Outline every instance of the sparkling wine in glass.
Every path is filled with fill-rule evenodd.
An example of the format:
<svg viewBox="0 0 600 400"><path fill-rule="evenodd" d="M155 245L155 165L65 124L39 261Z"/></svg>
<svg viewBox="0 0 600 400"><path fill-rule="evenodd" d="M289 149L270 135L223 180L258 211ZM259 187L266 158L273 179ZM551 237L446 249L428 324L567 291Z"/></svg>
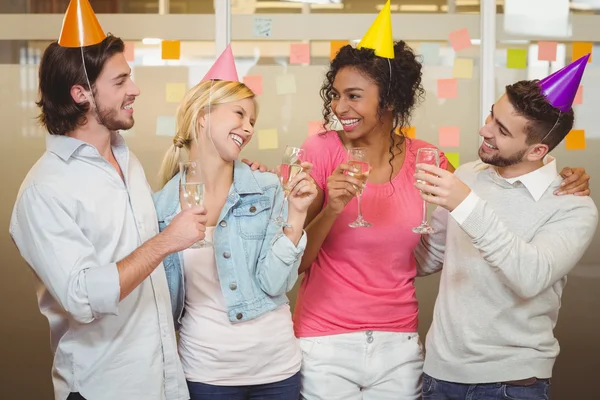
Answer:
<svg viewBox="0 0 600 400"><path fill-rule="evenodd" d="M369 171L369 164L367 160L367 149L363 147L357 147L348 149L348 160L347 162L351 169L347 173L350 175L362 180L367 172ZM348 225L353 228L362 227L369 227L373 225L363 218L361 206L363 186L355 187L357 191L358 217L355 221Z"/></svg>
<svg viewBox="0 0 600 400"><path fill-rule="evenodd" d="M197 162L182 162L180 165L180 172L181 176L180 181L180 186L182 201L188 208L191 208L199 205L203 205L204 201L205 187L201 177L199 167ZM212 243L206 240L200 240L189 247L192 248L200 248L211 247Z"/></svg>
<svg viewBox="0 0 600 400"><path fill-rule="evenodd" d="M434 148L421 148L417 150L416 164L426 164L433 165L439 168L440 162L440 158L438 150ZM422 220L421 225L412 229L413 232L421 234L430 234L435 232L434 228L431 227L428 222L427 211L427 202L423 199ZM426 182L419 180L416 181L420 183L426 184Z"/></svg>
<svg viewBox="0 0 600 400"><path fill-rule="evenodd" d="M303 162L305 157L305 149L294 147L287 145L282 158L282 163L280 166L279 176L284 192L284 201L281 206L277 217L271 221L280 226L288 226L287 222L283 219L283 212L284 206L293 187L290 186L290 182L302 171L301 162Z"/></svg>

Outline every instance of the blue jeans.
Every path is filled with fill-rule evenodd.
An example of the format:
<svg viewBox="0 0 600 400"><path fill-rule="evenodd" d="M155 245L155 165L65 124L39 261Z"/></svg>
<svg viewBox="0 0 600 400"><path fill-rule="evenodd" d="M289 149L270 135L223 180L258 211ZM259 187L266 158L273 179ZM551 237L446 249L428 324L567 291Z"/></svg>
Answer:
<svg viewBox="0 0 600 400"><path fill-rule="evenodd" d="M190 394L190 400L299 400L300 392L300 372L282 381L268 384L243 386L218 386L195 382L187 381L188 387Z"/></svg>
<svg viewBox="0 0 600 400"><path fill-rule="evenodd" d="M466 384L454 383L435 379L427 374L423 374L422 390L423 396L423 400L548 400L550 383L549 380L540 380L528 386L517 386L504 383L474 384Z"/></svg>

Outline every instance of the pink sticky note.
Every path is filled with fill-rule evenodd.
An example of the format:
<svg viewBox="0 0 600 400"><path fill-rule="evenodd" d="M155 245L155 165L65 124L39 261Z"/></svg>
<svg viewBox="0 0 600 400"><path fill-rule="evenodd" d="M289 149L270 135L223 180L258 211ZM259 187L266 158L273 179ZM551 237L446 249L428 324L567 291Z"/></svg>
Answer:
<svg viewBox="0 0 600 400"><path fill-rule="evenodd" d="M583 100L583 87L584 86L580 85L576 93L573 104L582 104Z"/></svg>
<svg viewBox="0 0 600 400"><path fill-rule="evenodd" d="M310 44L306 43L294 43L290 45L290 64L310 64Z"/></svg>
<svg viewBox="0 0 600 400"><path fill-rule="evenodd" d="M135 46L133 42L125 42L124 45L124 55L127 62L131 62L134 61L134 48Z"/></svg>
<svg viewBox="0 0 600 400"><path fill-rule="evenodd" d="M262 80L262 76L260 75L249 75L243 77L243 83L249 88L257 95L261 95L263 93Z"/></svg>
<svg viewBox="0 0 600 400"><path fill-rule="evenodd" d="M457 80L454 78L451 79L439 79L437 82L437 97L441 99L444 98L458 98L458 93Z"/></svg>
<svg viewBox="0 0 600 400"><path fill-rule="evenodd" d="M452 32L449 35L449 40L453 48L456 52L460 51L469 47L472 45L470 36L467 28L463 28Z"/></svg>
<svg viewBox="0 0 600 400"><path fill-rule="evenodd" d="M538 44L538 60L543 61L552 61L552 62L556 61L557 53L557 42L553 42L539 41Z"/></svg>
<svg viewBox="0 0 600 400"><path fill-rule="evenodd" d="M309 121L308 124L308 135L309 137L320 133L325 132L325 128L323 126L323 121Z"/></svg>
<svg viewBox="0 0 600 400"><path fill-rule="evenodd" d="M439 127L439 147L459 147L460 139L460 131L459 127Z"/></svg>

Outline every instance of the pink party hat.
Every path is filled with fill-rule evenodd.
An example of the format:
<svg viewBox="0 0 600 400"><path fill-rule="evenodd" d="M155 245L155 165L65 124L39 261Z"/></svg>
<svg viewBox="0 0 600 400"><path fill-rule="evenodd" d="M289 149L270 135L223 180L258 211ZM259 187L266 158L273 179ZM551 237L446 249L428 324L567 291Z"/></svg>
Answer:
<svg viewBox="0 0 600 400"><path fill-rule="evenodd" d="M591 54L588 54L543 79L538 83L548 102L554 107L562 112L567 112L571 109L587 63Z"/></svg>
<svg viewBox="0 0 600 400"><path fill-rule="evenodd" d="M231 48L231 43L227 47L215 62L211 68L200 82L211 80L221 80L226 81L239 82L237 71L234 60L234 57Z"/></svg>

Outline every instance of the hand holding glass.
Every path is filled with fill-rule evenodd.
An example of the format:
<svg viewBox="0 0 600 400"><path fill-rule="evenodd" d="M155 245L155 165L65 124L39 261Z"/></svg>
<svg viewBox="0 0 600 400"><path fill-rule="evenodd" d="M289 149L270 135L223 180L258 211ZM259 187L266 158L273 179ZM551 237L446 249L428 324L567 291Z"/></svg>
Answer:
<svg viewBox="0 0 600 400"><path fill-rule="evenodd" d="M421 148L417 150L416 164L426 164L433 165L439 168L440 160L439 153L437 149L433 148ZM423 199L422 221L421 225L412 229L413 232L421 234L428 234L435 233L435 230L429 225L427 215L427 202ZM417 181L423 184L427 184L427 182L421 181Z"/></svg>
<svg viewBox="0 0 600 400"><path fill-rule="evenodd" d="M180 165L180 182L181 196L185 205L190 208L200 205L203 205L204 199L205 187L201 177L199 167L197 162L182 162ZM211 242L205 240L201 240L189 247L192 248L203 248L212 246Z"/></svg>
<svg viewBox="0 0 600 400"><path fill-rule="evenodd" d="M290 186L290 182L303 170L301 164L304 160L305 156L305 149L290 146L286 146L280 167L279 176L284 192L284 200L282 203L278 216L271 221L280 226L288 227L287 223L283 218L283 212L284 206L293 187Z"/></svg>
<svg viewBox="0 0 600 400"><path fill-rule="evenodd" d="M348 149L348 164L351 170L347 172L350 175L362 180L368 172L370 167L367 158L367 149L363 147L357 147ZM369 227L373 225L365 220L362 215L361 204L363 188L362 186L354 188L357 190L358 218L348 225L353 228L360 227Z"/></svg>

